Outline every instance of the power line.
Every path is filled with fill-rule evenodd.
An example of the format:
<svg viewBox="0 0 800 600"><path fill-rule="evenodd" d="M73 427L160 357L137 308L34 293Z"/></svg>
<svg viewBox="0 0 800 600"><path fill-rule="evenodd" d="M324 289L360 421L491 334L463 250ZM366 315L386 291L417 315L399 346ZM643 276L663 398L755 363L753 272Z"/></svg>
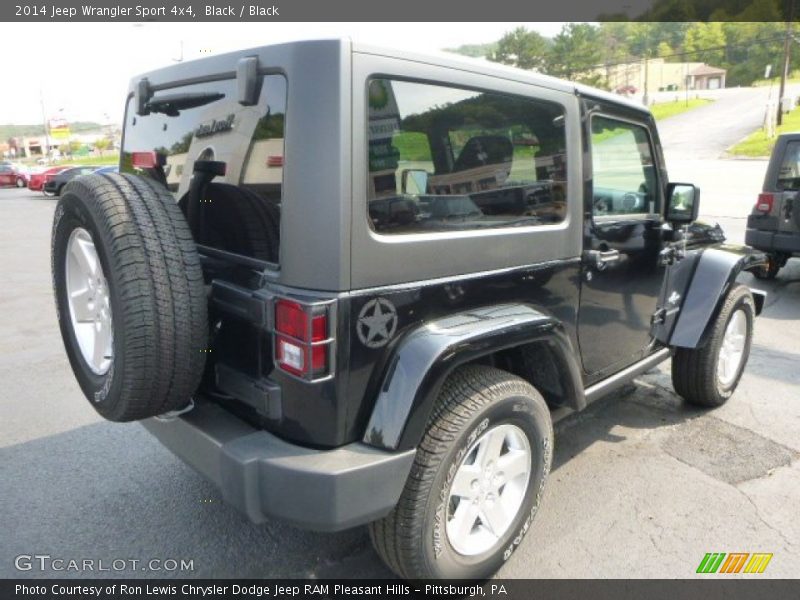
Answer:
<svg viewBox="0 0 800 600"><path fill-rule="evenodd" d="M753 38L746 43L732 44L728 44L703 48L698 50L675 52L671 54L658 55L646 58L647 60L673 58L678 57L684 58L691 56L719 50L724 50L750 47L755 43L775 41L783 41L785 38L785 31L774 36L759 38ZM630 56L625 60L618 62L606 62L587 66L586 69L601 68L630 64L644 60L645 57ZM794 37L793 41L798 42Z"/></svg>

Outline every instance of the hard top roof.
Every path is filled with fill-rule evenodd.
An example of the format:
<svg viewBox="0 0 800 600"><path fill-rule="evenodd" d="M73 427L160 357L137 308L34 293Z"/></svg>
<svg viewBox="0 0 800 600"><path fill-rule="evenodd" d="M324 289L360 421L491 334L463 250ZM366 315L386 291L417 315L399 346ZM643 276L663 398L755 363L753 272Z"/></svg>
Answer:
<svg viewBox="0 0 800 600"><path fill-rule="evenodd" d="M333 46L349 48L352 52L377 55L441 66L540 86L569 93L574 93L621 105L643 112L649 112L641 104L615 94L596 88L546 75L480 59L471 58L444 52L420 53L365 44L344 38L295 41L240 50L172 65L135 76L131 79L130 92L135 89L136 82L145 77L158 86L182 80L191 80L203 75L226 73L232 74L237 58L256 55L273 50L284 52L289 51L294 47L309 49L316 46L320 52L329 52Z"/></svg>

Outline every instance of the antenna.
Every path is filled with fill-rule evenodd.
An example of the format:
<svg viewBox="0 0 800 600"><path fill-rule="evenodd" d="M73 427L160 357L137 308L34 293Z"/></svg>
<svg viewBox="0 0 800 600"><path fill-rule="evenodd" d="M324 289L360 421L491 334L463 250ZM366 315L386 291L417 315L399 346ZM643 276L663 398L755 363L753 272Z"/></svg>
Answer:
<svg viewBox="0 0 800 600"><path fill-rule="evenodd" d="M180 53L178 58L173 58L171 59L175 62L182 62L184 58L184 43L182 39L180 42Z"/></svg>

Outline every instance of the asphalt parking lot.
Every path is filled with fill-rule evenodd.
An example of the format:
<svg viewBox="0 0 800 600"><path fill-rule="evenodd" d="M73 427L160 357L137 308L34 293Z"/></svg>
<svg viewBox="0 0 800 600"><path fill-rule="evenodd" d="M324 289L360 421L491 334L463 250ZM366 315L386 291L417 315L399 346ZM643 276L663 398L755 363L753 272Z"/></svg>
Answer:
<svg viewBox="0 0 800 600"><path fill-rule="evenodd" d="M137 424L112 424L99 419L80 393L63 352L51 296L49 238L55 200L23 190L1 189L0 194L0 262L4 281L0 298L0 556L1 577L81 576L308 577L381 577L389 575L372 551L365 528L329 535L302 532L277 521L255 526L222 502L214 488L158 444ZM774 282L754 284L769 292L766 310L757 323L750 364L735 396L723 408L707 413L688 407L672 392L667 364L639 379L635 387L602 400L557 425L554 467L540 512L522 547L499 573L500 577L691 577L706 552L766 552L775 554L764 576L795 577L800 571L800 460L800 260L793 260ZM744 220L759 185L758 163L734 164L710 160L706 163L688 163L677 169L704 186L703 213L719 219L733 241L743 240ZM192 561L192 571L141 571L141 567L99 572L17 571L14 557L39 554L57 558L94 561L169 559ZM736 192L708 188L704 180L723 181Z"/></svg>

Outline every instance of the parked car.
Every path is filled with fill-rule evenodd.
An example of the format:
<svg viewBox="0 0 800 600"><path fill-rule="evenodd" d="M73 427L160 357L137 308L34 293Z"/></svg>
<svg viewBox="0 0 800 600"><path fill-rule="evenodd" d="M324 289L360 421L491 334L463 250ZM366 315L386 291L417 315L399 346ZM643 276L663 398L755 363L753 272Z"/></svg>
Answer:
<svg viewBox="0 0 800 600"><path fill-rule="evenodd" d="M69 168L69 166L58 166L31 173L28 183L28 189L32 191L42 191L45 181L49 176L53 176Z"/></svg>
<svg viewBox="0 0 800 600"><path fill-rule="evenodd" d="M113 166L106 166L98 168L94 171L95 174L114 173L118 173L119 171L119 167L115 165Z"/></svg>
<svg viewBox="0 0 800 600"><path fill-rule="evenodd" d="M767 169L763 187L748 219L746 234L746 244L767 253L768 263L762 268L753 272L757 277L765 279L775 278L780 270L792 256L800 256L800 133L781 134L775 144Z"/></svg>
<svg viewBox="0 0 800 600"><path fill-rule="evenodd" d="M672 360L672 386L687 403L708 409L721 406L733 396L748 360L754 327L766 296L737 282L742 271L764 266L764 255L749 248L721 242L717 229L696 223L700 191L691 184L669 181L654 119L645 107L607 92L481 61L401 54L342 41L286 43L173 65L132 79L126 104L120 173L94 174L67 182L57 207L52 236L53 280L62 339L77 381L94 410L110 421L139 421L167 447L219 486L223 497L257 523L276 517L310 529L333 531L367 524L377 553L402 578L486 579L514 555L537 513L553 458L555 421L618 389L663 361ZM535 136L540 145L515 150L512 136ZM291 156L291 169L269 168L269 156Z"/></svg>
<svg viewBox="0 0 800 600"><path fill-rule="evenodd" d="M27 185L29 176L27 170L23 167L9 163L0 164L0 186L15 186L19 188L25 187Z"/></svg>
<svg viewBox="0 0 800 600"><path fill-rule="evenodd" d="M48 195L60 196L62 190L67 183L78 176L85 175L93 172L99 168L96 166L80 166L68 168L57 173L46 176L43 188L43 192Z"/></svg>

